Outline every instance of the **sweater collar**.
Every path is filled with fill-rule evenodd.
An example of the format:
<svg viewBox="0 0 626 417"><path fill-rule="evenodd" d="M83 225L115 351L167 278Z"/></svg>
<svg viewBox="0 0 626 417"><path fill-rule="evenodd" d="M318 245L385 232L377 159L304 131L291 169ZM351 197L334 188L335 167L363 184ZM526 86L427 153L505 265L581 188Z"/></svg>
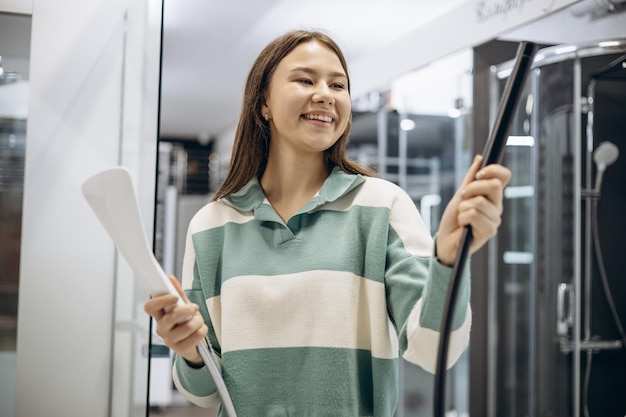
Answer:
<svg viewBox="0 0 626 417"><path fill-rule="evenodd" d="M313 197L296 213L299 214L312 211L324 204L335 201L351 191L363 183L365 179L362 175L346 173L338 167L334 167L317 194ZM241 211L255 211L264 205L270 205L264 194L258 179L255 175L246 185L236 192L226 197L225 200L232 206Z"/></svg>

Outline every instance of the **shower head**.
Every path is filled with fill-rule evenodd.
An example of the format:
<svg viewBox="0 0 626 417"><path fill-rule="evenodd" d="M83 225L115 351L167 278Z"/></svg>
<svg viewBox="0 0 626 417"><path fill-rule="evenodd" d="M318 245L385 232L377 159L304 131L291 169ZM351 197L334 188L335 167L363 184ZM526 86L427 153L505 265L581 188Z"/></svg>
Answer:
<svg viewBox="0 0 626 417"><path fill-rule="evenodd" d="M594 161L598 166L598 168L603 167L603 169L614 163L617 159L619 155L619 151L616 145L611 142L606 141L599 144L599 145L593 154Z"/></svg>
<svg viewBox="0 0 626 417"><path fill-rule="evenodd" d="M601 142L592 155L597 168L597 174L595 186L593 191L599 192L600 190L603 174L607 167L614 163L617 159L619 155L619 150L617 146L611 142L605 141L606 142Z"/></svg>

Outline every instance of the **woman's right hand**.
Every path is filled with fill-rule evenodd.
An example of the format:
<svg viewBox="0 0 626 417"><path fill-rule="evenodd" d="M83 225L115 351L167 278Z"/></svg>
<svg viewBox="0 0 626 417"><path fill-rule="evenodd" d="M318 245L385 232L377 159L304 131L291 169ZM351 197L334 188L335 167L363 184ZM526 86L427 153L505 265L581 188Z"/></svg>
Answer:
<svg viewBox="0 0 626 417"><path fill-rule="evenodd" d="M144 310L156 321L156 334L161 337L164 343L191 364L198 365L204 363L197 349L198 342L205 340L208 329L197 305L189 302L176 277L169 276L170 280L184 301L184 305L177 305L178 297L171 294L153 297L144 304Z"/></svg>

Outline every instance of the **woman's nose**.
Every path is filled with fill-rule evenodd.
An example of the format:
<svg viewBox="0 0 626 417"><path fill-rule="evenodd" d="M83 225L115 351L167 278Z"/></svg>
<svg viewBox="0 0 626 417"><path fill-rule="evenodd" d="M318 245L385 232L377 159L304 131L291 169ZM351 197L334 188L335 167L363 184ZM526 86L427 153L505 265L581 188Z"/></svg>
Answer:
<svg viewBox="0 0 626 417"><path fill-rule="evenodd" d="M334 98L331 90L329 86L323 83L318 83L315 90L313 97L313 101L317 103L326 103L330 104L334 103Z"/></svg>

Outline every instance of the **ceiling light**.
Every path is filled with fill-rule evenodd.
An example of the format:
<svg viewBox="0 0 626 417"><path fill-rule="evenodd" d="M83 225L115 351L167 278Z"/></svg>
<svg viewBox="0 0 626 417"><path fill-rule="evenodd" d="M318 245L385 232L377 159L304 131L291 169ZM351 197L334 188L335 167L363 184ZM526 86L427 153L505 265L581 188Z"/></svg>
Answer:
<svg viewBox="0 0 626 417"><path fill-rule="evenodd" d="M507 141L506 146L524 146L531 147L535 145L534 137L530 136L513 136L513 135L508 137Z"/></svg>
<svg viewBox="0 0 626 417"><path fill-rule="evenodd" d="M400 126L401 130L405 131L409 131L414 129L416 125L414 121L410 119L406 118L400 121Z"/></svg>
<svg viewBox="0 0 626 417"><path fill-rule="evenodd" d="M460 117L462 113L461 109L455 108L449 108L448 111L448 116L451 118L456 118Z"/></svg>

